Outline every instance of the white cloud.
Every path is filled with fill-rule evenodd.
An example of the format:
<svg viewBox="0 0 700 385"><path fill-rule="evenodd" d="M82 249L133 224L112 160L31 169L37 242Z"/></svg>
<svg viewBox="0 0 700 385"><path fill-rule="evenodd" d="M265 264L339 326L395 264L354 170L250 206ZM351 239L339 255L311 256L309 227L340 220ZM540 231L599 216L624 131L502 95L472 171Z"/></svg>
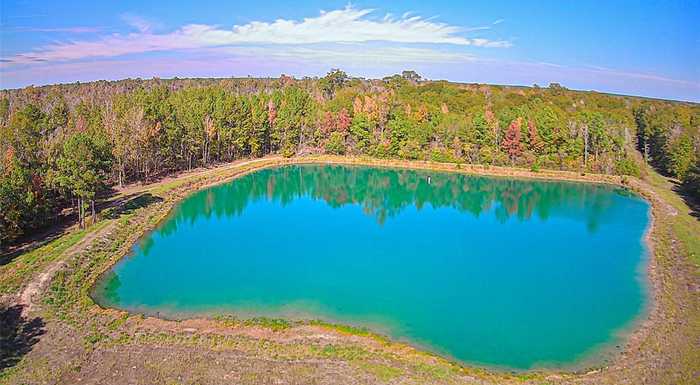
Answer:
<svg viewBox="0 0 700 385"><path fill-rule="evenodd" d="M372 18L373 9L358 9L348 5L346 8L326 12L322 10L319 16L298 20L278 19L272 22L255 21L228 29L202 24L188 24L173 32L160 34L152 32L152 23L131 15L121 16L139 32L124 34L114 34L91 41L75 41L54 43L40 48L32 52L23 53L4 59L5 63L22 63L66 61L95 57L108 57L147 52L258 44L289 45L307 45L312 44L385 42L407 44L440 44L458 46L471 46L497 48L510 47L511 42L481 38L469 38L465 36L469 29L443 23L406 13L401 18L395 19L390 14L382 18Z"/></svg>

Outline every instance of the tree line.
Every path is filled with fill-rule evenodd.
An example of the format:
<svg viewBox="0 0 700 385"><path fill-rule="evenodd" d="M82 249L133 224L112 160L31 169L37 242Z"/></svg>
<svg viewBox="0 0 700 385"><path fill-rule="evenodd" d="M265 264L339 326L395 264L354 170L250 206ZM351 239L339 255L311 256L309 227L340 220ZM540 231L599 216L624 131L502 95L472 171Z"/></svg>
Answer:
<svg viewBox="0 0 700 385"><path fill-rule="evenodd" d="M156 178L167 173L243 158L280 154L287 156L322 153L528 167L534 170L545 168L639 176L643 161L651 164L665 174L682 180L696 195L700 189L699 147L700 107L696 104L573 91L554 83L547 87L512 87L424 80L412 70L382 79L349 78L342 70L333 70L324 78L212 79L130 80L36 87L0 91L0 246L53 223L66 211L75 213L82 227L95 214L95 201L111 187Z"/></svg>

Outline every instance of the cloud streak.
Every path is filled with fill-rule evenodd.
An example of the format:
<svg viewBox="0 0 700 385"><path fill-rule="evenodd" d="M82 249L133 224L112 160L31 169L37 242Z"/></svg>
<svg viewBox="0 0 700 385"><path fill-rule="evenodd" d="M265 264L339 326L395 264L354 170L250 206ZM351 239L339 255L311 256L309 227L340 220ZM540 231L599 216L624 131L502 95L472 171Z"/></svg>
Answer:
<svg viewBox="0 0 700 385"><path fill-rule="evenodd" d="M23 27L9 28L4 31L7 32L32 32L55 33L72 33L76 34L87 33L95 33L100 31L102 29L95 27L83 27L77 26L79 27L54 28L32 27Z"/></svg>
<svg viewBox="0 0 700 385"><path fill-rule="evenodd" d="M7 59L16 64L27 64L43 61L67 61L98 57L111 57L149 52L194 49L227 46L239 46L260 44L281 45L307 45L312 44L384 42L406 44L439 44L457 46L471 46L493 48L504 48L512 46L509 41L480 38L470 38L464 35L474 30L439 22L406 13L399 19L387 14L382 18L373 18L374 9L359 9L349 6L341 9L321 13L317 16L298 20L278 19L272 22L253 21L243 25L236 25L229 29L203 24L189 24L169 33L154 33L149 22L131 15L123 15L127 23L139 31L126 34L114 34L90 41L86 40L53 43L33 51L17 54Z"/></svg>
<svg viewBox="0 0 700 385"><path fill-rule="evenodd" d="M433 63L461 63L476 60L475 56L465 53L430 48L398 46L382 46L358 44L332 44L334 45L294 46L268 46L214 48L209 51L214 55L229 54L236 57L267 58L282 60L289 62L302 62L323 64L327 66L352 65L373 65Z"/></svg>
<svg viewBox="0 0 700 385"><path fill-rule="evenodd" d="M125 23L143 33L151 33L156 26L160 27L160 25L137 15L130 14L126 13L119 16Z"/></svg>
<svg viewBox="0 0 700 385"><path fill-rule="evenodd" d="M356 44L335 44L319 46L274 46L218 47L182 52L172 55L149 55L145 57L124 57L105 60L91 60L79 62L39 63L32 66L19 66L4 70L0 79L0 88L22 87L31 84L40 85L60 82L89 81L103 79L121 79L131 77L187 77L274 76L283 73L300 76L323 75L330 67L339 67L354 75L379 78L410 67L430 79L449 79L455 81L501 84L528 85L535 83L542 85L558 82L570 88L658 97L700 102L700 82L668 78L662 76L604 68L574 67L542 62L513 61L482 58L454 51L415 47Z"/></svg>

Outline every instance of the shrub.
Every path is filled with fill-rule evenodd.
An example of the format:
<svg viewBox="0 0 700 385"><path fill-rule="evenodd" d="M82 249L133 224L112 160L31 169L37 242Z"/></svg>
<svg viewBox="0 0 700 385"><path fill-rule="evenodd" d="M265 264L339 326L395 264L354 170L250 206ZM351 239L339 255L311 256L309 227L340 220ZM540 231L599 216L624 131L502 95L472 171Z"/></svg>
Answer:
<svg viewBox="0 0 700 385"><path fill-rule="evenodd" d="M328 140L325 145L325 149L326 153L330 154L339 155L345 155L345 140L342 134L338 132L332 132Z"/></svg>
<svg viewBox="0 0 700 385"><path fill-rule="evenodd" d="M293 157L295 154L295 150L290 146L285 146L282 150L281 152L282 156L289 158Z"/></svg>
<svg viewBox="0 0 700 385"><path fill-rule="evenodd" d="M433 149L430 158L432 161L446 163L455 163L460 160L447 150L443 149Z"/></svg>
<svg viewBox="0 0 700 385"><path fill-rule="evenodd" d="M640 173L639 166L631 159L626 157L616 162L615 170L618 175L627 175L636 177L640 177Z"/></svg>
<svg viewBox="0 0 700 385"><path fill-rule="evenodd" d="M683 186L686 192L697 200L700 200L700 160L698 160L693 167L688 170L683 181Z"/></svg>

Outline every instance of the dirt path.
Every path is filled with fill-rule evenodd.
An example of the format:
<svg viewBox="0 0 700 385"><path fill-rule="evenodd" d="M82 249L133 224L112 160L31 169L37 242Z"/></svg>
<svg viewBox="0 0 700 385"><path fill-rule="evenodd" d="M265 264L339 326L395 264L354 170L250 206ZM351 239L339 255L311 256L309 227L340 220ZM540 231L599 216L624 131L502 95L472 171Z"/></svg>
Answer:
<svg viewBox="0 0 700 385"><path fill-rule="evenodd" d="M92 232L88 234L78 242L64 251L60 258L50 264L48 268L39 274L34 278L21 290L18 301L18 304L22 306L22 315L28 316L35 306L34 300L45 288L55 274L66 266L66 260L71 256L83 250L86 246L91 244L93 240L110 231L114 225L114 221L103 228Z"/></svg>
<svg viewBox="0 0 700 385"><path fill-rule="evenodd" d="M82 239L74 245L65 250L59 258L51 263L44 271L40 273L21 289L19 294L17 303L23 307L22 315L28 316L32 310L36 307L34 301L44 290L55 274L62 269L66 267L66 261L73 255L80 252L94 240L110 232L114 226L114 221L104 227L88 234ZM240 161L208 169L199 169L195 171L186 172L176 176L168 177L153 183L143 185L135 184L126 187L120 190L117 196L136 195L143 193L165 184L209 175L245 166L251 164L267 161L275 158L264 158ZM117 200L107 205L103 209L119 204ZM70 229L74 229L73 225Z"/></svg>
<svg viewBox="0 0 700 385"><path fill-rule="evenodd" d="M125 196L142 193L153 189L159 186L170 183L179 181L183 181L191 178L204 176L256 163L278 159L278 157L266 157L254 159L237 161L232 163L228 163L210 168L199 168L187 171L183 171L179 173L165 177L155 182L147 184L136 183L127 185L120 189L116 187L117 194L112 199Z"/></svg>

